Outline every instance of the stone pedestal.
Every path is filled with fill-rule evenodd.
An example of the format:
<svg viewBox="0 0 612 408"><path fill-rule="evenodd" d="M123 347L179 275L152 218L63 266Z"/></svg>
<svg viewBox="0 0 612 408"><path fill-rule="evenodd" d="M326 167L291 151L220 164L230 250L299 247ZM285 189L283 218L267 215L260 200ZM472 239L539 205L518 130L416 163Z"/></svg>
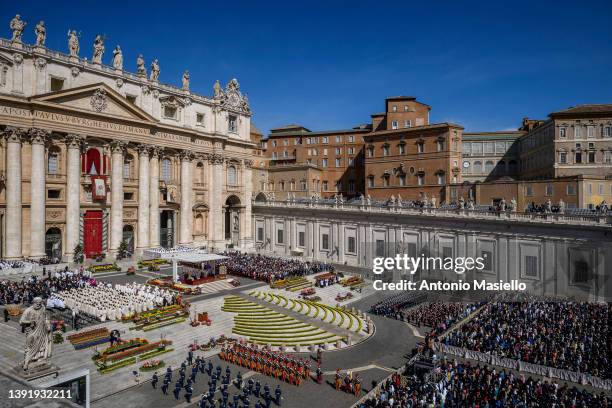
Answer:
<svg viewBox="0 0 612 408"><path fill-rule="evenodd" d="M36 366L31 366L26 372L21 365L13 368L13 373L17 376L27 381L45 377L59 373L60 369L56 366L51 364L43 364Z"/></svg>

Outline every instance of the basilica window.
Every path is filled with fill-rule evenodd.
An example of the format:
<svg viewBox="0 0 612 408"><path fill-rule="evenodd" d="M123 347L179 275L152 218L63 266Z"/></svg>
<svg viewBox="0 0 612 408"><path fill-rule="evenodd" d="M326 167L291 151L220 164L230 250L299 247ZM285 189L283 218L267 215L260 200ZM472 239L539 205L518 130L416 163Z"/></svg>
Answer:
<svg viewBox="0 0 612 408"><path fill-rule="evenodd" d="M171 160L166 158L162 160L161 167L161 179L166 182L170 180L171 178Z"/></svg>
<svg viewBox="0 0 612 408"><path fill-rule="evenodd" d="M228 185L233 186L237 185L237 174L236 167L234 166L229 166L227 172L227 181ZM283 183L283 187L284 189L284 185Z"/></svg>
<svg viewBox="0 0 612 408"><path fill-rule="evenodd" d="M58 174L59 166L59 154L56 152L50 152L48 157L47 172L49 174L54 174L52 175Z"/></svg>
<svg viewBox="0 0 612 408"><path fill-rule="evenodd" d="M229 115L228 120L228 131L232 133L237 133L238 130L237 125L237 117L234 115Z"/></svg>
<svg viewBox="0 0 612 408"><path fill-rule="evenodd" d="M200 126L204 126L205 115L202 113L197 113L196 116L196 124Z"/></svg>
<svg viewBox="0 0 612 408"><path fill-rule="evenodd" d="M177 113L177 108L172 106L165 106L163 111L164 113L164 117L167 118L172 119L176 119Z"/></svg>
<svg viewBox="0 0 612 408"><path fill-rule="evenodd" d="M368 181L368 186L369 188L373 188L375 185L375 180L373 175L369 175L367 179Z"/></svg>
<svg viewBox="0 0 612 408"><path fill-rule="evenodd" d="M64 81L66 81L62 78L54 77L52 76L50 79L50 87L52 92L62 90L64 87Z"/></svg>
<svg viewBox="0 0 612 408"><path fill-rule="evenodd" d="M0 65L0 86L5 86L7 81L8 70L8 66L4 65Z"/></svg>
<svg viewBox="0 0 612 408"><path fill-rule="evenodd" d="M133 161L131 157L127 157L124 161L123 168L123 178L126 179L130 179L132 175L132 163Z"/></svg>

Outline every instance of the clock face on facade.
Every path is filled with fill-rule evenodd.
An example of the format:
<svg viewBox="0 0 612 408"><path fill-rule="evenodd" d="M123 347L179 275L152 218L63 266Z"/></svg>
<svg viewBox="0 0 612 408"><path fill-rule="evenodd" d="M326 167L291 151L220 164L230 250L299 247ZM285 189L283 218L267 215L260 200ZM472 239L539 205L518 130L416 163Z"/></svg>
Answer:
<svg viewBox="0 0 612 408"><path fill-rule="evenodd" d="M464 161L463 163L463 167L466 168L467 168L471 165L470 164L468 161Z"/></svg>

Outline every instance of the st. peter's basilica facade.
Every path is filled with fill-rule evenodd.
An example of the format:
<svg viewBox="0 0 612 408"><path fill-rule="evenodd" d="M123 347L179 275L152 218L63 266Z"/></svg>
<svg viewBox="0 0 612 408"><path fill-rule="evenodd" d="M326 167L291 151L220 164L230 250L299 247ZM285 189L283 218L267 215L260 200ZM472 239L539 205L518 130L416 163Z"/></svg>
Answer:
<svg viewBox="0 0 612 408"><path fill-rule="evenodd" d="M229 244L246 248L252 244L251 223L251 159L254 145L250 140L251 108L236 79L232 79L224 88L216 81L210 98L190 92L190 75L185 71L180 88L159 82L161 64L155 59L148 68L142 55L136 59L137 74L123 70L123 53L118 45L113 51L109 66L104 64L104 38L97 36L90 52L89 44L81 49L80 39L75 30L68 33L66 54L45 48L46 28L43 22L36 24L34 45L26 45L23 20L17 16L11 23L12 39L0 39L0 132L3 136L0 148L0 192L1 258L38 258L46 256L71 259L76 245L81 244L86 256L116 254L123 240L136 254L147 248L185 245L220 249Z"/></svg>

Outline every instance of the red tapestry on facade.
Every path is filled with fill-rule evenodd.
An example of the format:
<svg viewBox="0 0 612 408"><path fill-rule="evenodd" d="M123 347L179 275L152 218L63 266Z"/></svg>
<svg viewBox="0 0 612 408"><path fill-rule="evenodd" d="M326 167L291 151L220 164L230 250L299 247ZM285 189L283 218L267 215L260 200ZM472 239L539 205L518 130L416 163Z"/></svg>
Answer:
<svg viewBox="0 0 612 408"><path fill-rule="evenodd" d="M106 200L106 176L95 176L91 175L92 187L92 200Z"/></svg>

